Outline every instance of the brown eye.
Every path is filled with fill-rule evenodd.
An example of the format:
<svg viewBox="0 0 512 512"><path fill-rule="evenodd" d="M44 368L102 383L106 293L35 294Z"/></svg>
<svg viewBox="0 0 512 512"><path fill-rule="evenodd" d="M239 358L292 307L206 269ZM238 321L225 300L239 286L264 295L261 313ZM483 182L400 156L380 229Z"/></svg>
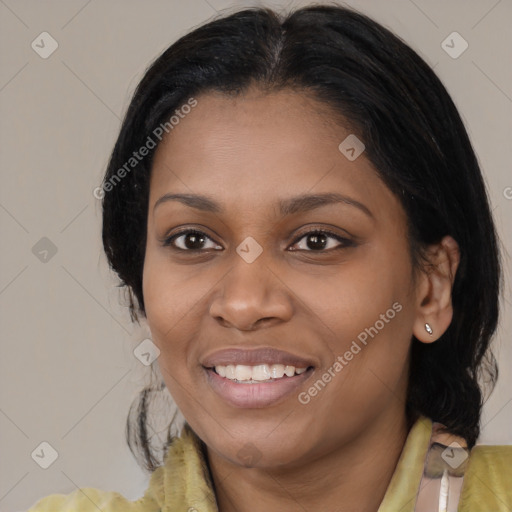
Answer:
<svg viewBox="0 0 512 512"><path fill-rule="evenodd" d="M293 251L318 252L322 253L354 246L355 242L327 230L321 229L314 229L304 233L294 241L294 246L302 240L306 240L305 244L305 248L292 249ZM183 230L168 237L163 242L163 246L168 246L177 251L190 252L201 252L210 249L222 250L222 247L218 245L207 235L203 231L187 229L189 230ZM209 248L206 244L208 241L212 244Z"/></svg>
<svg viewBox="0 0 512 512"><path fill-rule="evenodd" d="M297 249L300 250L304 250L308 252L326 252L333 250L341 249L346 247L355 246L354 242L346 238L340 236L327 230L315 229L303 234L296 240L294 245L299 241L303 239L307 239L305 244L308 249ZM328 242L330 238L331 242ZM333 243L334 243L334 247L332 247Z"/></svg>
<svg viewBox="0 0 512 512"><path fill-rule="evenodd" d="M190 251L188 252L199 251L205 249L204 245L207 240L214 241L203 232L196 230L184 230L165 239L163 246L170 246L174 249L184 251ZM220 247L214 243L214 247L209 247L211 248Z"/></svg>

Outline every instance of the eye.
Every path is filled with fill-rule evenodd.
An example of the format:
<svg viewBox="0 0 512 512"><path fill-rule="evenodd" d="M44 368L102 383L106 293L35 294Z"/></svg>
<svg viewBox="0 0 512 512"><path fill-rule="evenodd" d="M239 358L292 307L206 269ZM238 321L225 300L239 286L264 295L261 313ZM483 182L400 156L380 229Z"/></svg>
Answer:
<svg viewBox="0 0 512 512"><path fill-rule="evenodd" d="M187 229L189 230L183 230L165 239L163 243L164 246L170 246L174 249L189 252L200 251L205 248L201 245L207 240L213 241L211 238L201 231ZM180 247L176 242L181 239L184 239L179 242L182 246ZM214 243L214 247L221 247Z"/></svg>
<svg viewBox="0 0 512 512"><path fill-rule="evenodd" d="M303 239L307 239L306 246L310 249L299 248L298 250L309 252L327 252L344 248L354 246L356 242L325 229L319 229L317 228L304 233L299 237L295 239L294 246ZM198 230L186 229L167 237L163 242L163 246L169 246L173 249L186 252L200 252L206 249L223 249L218 245L207 235L203 232ZM329 243L329 239L339 243L333 247L328 247ZM204 246L206 241L212 242L213 246L208 248ZM291 249L295 251L298 249Z"/></svg>
<svg viewBox="0 0 512 512"><path fill-rule="evenodd" d="M294 245L299 241L306 239L306 247L313 247L313 249L298 249L308 252L328 252L332 250L337 250L356 245L352 240L343 237L328 230L322 229L314 229L302 234L295 242ZM329 244L329 239L339 242L338 245L334 247L327 247Z"/></svg>

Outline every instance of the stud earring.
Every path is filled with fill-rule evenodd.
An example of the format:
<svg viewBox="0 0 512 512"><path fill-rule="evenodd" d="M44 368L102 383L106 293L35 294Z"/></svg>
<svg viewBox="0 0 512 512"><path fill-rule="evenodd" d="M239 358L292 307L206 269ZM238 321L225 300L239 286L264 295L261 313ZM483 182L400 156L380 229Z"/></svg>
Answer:
<svg viewBox="0 0 512 512"><path fill-rule="evenodd" d="M425 324L425 329L431 337L433 333L433 331L431 327L430 324L426 323Z"/></svg>

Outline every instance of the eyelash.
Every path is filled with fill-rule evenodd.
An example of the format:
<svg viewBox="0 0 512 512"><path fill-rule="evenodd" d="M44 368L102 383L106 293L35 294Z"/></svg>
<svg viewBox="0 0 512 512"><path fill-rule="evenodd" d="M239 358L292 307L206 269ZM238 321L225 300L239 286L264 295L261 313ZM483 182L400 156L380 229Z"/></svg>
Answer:
<svg viewBox="0 0 512 512"><path fill-rule="evenodd" d="M355 242L339 235L326 229L316 228L301 234L298 238L295 239L292 245L294 245L301 240L311 234L323 234L335 239L342 244L337 247L329 249L311 250L299 249L295 251L304 252L317 253L322 254L331 252L354 246ZM184 229L164 239L162 245L176 251L195 253L204 252L204 249L182 249L174 246L173 242L182 235L192 234L201 235L213 241L207 234L199 230L191 229Z"/></svg>

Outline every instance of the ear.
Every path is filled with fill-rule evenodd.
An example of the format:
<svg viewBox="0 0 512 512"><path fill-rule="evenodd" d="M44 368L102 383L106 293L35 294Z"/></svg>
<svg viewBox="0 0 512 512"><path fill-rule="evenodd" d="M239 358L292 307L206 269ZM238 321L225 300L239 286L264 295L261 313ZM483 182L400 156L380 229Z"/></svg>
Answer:
<svg viewBox="0 0 512 512"><path fill-rule="evenodd" d="M413 334L420 342L429 343L435 341L440 338L450 325L453 316L452 297L452 287L460 260L460 253L458 243L450 236L445 236L439 243L429 246L427 253L427 258L429 262L421 272L417 282L416 293L416 316L413 327ZM425 326L427 322L433 331L430 335Z"/></svg>

